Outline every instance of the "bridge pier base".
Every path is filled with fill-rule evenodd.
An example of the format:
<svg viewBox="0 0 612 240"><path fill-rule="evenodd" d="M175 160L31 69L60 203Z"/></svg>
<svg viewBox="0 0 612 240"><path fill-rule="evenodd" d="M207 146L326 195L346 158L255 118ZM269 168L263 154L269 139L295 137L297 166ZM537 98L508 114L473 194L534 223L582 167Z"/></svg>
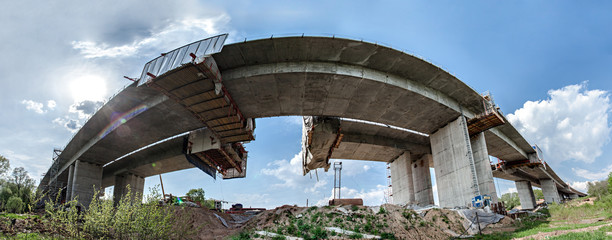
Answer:
<svg viewBox="0 0 612 240"><path fill-rule="evenodd" d="M467 128L467 123L462 115L454 121L439 129L430 135L430 140L438 190L439 201L440 207L466 207L471 205L472 198L480 194L488 194L496 198L495 188L493 184L493 179L487 152L485 139L483 134L478 134L474 138L470 139Z"/></svg>
<svg viewBox="0 0 612 240"><path fill-rule="evenodd" d="M144 178L130 173L119 175L115 175L115 182L113 194L113 199L116 206L119 203L122 197L126 195L129 191L131 193L131 197L130 197L132 201L142 201L143 196L144 184L145 181Z"/></svg>
<svg viewBox="0 0 612 240"><path fill-rule="evenodd" d="M558 191L555 182L551 179L540 179L541 188L544 196L544 198L547 203L559 203L560 199Z"/></svg>
<svg viewBox="0 0 612 240"><path fill-rule="evenodd" d="M534 209L535 207L535 196L533 192L532 185L530 181L523 180L521 181L515 181L515 183L520 201L522 209Z"/></svg>
<svg viewBox="0 0 612 240"><path fill-rule="evenodd" d="M412 175L414 186L414 193L415 203L420 206L433 205L434 202L431 179L429 164L432 157L430 154L425 154L418 160L412 163L412 167L408 167L412 169Z"/></svg>
<svg viewBox="0 0 612 240"><path fill-rule="evenodd" d="M72 199L76 198L81 205L85 207L88 207L93 197L95 190L100 190L102 182L103 169L101 165L89 163L77 160L74 164L73 176L72 181L71 193L70 195Z"/></svg>
<svg viewBox="0 0 612 240"><path fill-rule="evenodd" d="M570 194L569 197L571 199L577 199L579 196L576 194Z"/></svg>
<svg viewBox="0 0 612 240"><path fill-rule="evenodd" d="M400 205L407 204L411 204L415 202L415 194L413 180L413 176L411 164L411 157L409 152L405 152L392 162L390 167L391 169L392 187L393 203Z"/></svg>

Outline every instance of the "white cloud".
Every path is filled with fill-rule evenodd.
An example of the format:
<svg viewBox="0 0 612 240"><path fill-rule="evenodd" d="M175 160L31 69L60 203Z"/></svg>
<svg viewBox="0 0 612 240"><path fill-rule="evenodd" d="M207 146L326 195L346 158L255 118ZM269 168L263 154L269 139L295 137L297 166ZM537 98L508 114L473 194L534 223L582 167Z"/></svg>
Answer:
<svg viewBox="0 0 612 240"><path fill-rule="evenodd" d="M570 186L575 189L579 191L585 192L586 193L588 189L588 183L591 181L585 181L581 182L570 182Z"/></svg>
<svg viewBox="0 0 612 240"><path fill-rule="evenodd" d="M56 106L56 102L53 100L48 100L47 103L47 107L51 110L53 110Z"/></svg>
<svg viewBox="0 0 612 240"><path fill-rule="evenodd" d="M41 103L30 100L23 100L21 103L26 105L26 109L29 110L31 110L39 114L42 114L46 112L47 111L43 110L43 104Z"/></svg>
<svg viewBox="0 0 612 240"><path fill-rule="evenodd" d="M272 200L269 196L269 194L260 194L241 193L237 193L233 194L235 200L244 204L244 207L261 207L270 208L277 207L272 205Z"/></svg>
<svg viewBox="0 0 612 240"><path fill-rule="evenodd" d="M58 124L58 125L63 127L69 131L73 133L77 131L82 127L81 123L79 121L74 119L70 119L70 118L66 116L62 118L57 118L52 121L54 123Z"/></svg>
<svg viewBox="0 0 612 240"><path fill-rule="evenodd" d="M96 101L84 100L86 101L77 102L70 106L69 111L69 112L73 113L77 113L79 119L85 119L91 117L96 111L99 108L105 103L101 101Z"/></svg>
<svg viewBox="0 0 612 240"><path fill-rule="evenodd" d="M341 187L341 198L362 198L364 205L369 206L377 206L385 203L385 192L387 189L387 187L383 185L377 185L376 188L365 190L358 190L345 187ZM316 205L321 206L327 205L329 200L333 199L333 188L330 193L330 198L321 199L316 202Z"/></svg>
<svg viewBox="0 0 612 240"><path fill-rule="evenodd" d="M608 142L611 128L608 118L610 110L609 96L606 91L598 90L587 90L586 82L576 85L571 85L548 92L550 99L537 101L527 101L523 106L512 114L508 114L507 119L528 139L534 141L544 152L544 160L551 162L560 162L568 160L576 160L591 163L602 154L602 148Z"/></svg>
<svg viewBox="0 0 612 240"><path fill-rule="evenodd" d="M308 175L303 177L302 164L302 153L300 152L293 157L290 161L284 160L279 160L268 163L267 168L261 170L262 174L275 177L282 182L271 186L275 187L284 188L305 189L305 193L318 193L318 189L325 187L327 185L327 181L323 178L322 174L319 175L320 179L319 181L316 180L315 173L312 173L312 179Z"/></svg>
<svg viewBox="0 0 612 240"><path fill-rule="evenodd" d="M354 176L362 174L366 172L372 168L370 165L366 164L366 162L365 161L355 160L344 160L334 159L333 162L342 162L342 176ZM333 164L332 162L332 167L330 167L330 172L334 173L333 172Z"/></svg>
<svg viewBox="0 0 612 240"><path fill-rule="evenodd" d="M606 167L597 172L593 172L585 169L579 168L572 168L572 171L578 176L591 180L601 180L606 178L611 171L612 173L612 165L610 165Z"/></svg>
<svg viewBox="0 0 612 240"><path fill-rule="evenodd" d="M187 18L180 21L172 22L164 28L157 32L153 33L148 37L132 42L133 43L117 46L111 46L106 43L98 43L90 41L73 41L72 46L87 58L111 57L124 57L133 56L141 51L152 52L156 52L165 51L182 45L175 40L179 39L184 42L187 39L194 41L204 37L219 34L223 30L230 20L229 15L222 14L218 16L207 18Z"/></svg>

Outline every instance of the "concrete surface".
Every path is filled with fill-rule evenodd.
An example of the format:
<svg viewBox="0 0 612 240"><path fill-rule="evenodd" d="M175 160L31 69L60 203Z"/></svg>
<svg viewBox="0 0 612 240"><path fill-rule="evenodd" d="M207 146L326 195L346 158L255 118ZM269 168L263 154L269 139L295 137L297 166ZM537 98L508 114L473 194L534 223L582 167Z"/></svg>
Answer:
<svg viewBox="0 0 612 240"><path fill-rule="evenodd" d="M396 159L390 163L391 170L392 186L392 191L393 203L398 205L411 204L415 202L415 194L412 173L411 161L411 157L409 152L405 152Z"/></svg>
<svg viewBox="0 0 612 240"><path fill-rule="evenodd" d="M536 202L535 196L533 192L532 185L530 181L516 181L515 183L519 197L522 209L534 209L535 207L535 200Z"/></svg>
<svg viewBox="0 0 612 240"><path fill-rule="evenodd" d="M467 127L460 117L434 133L430 135L431 145L440 207L466 207L470 205L473 197L480 194L478 187L474 185L475 170L470 164L472 155L470 147L470 142L466 138Z"/></svg>
<svg viewBox="0 0 612 240"><path fill-rule="evenodd" d="M144 186L145 180L143 177L128 173L125 174L117 175L116 174L115 179L113 198L115 205L116 205L120 202L121 198L130 192L130 200L132 201L141 202L143 197Z"/></svg>
<svg viewBox="0 0 612 240"><path fill-rule="evenodd" d="M421 206L433 205L434 203L433 192L431 180L430 169L429 163L432 156L431 154L425 154L419 159L411 163L410 169L412 169L412 175L414 188L415 202L416 205Z"/></svg>
<svg viewBox="0 0 612 240"><path fill-rule="evenodd" d="M555 183L554 180L550 179L540 179L541 189L543 193L545 201L548 203L559 203L560 199L558 191Z"/></svg>
<svg viewBox="0 0 612 240"><path fill-rule="evenodd" d="M266 39L226 45L221 52L213 55L223 76L223 83L246 118L296 115L335 116L366 120L411 129L428 134L434 134L462 114L472 117L482 112L481 96L465 84L440 68L406 53L371 43L345 39L317 37L290 37ZM77 160L102 166L144 146L184 132L205 126L182 106L149 87L132 85L117 94L87 121L64 149L59 158L62 167L57 177L46 174L40 185L44 185L53 180L68 181L69 175L67 169ZM521 160L534 151L529 144L511 125L507 124L485 132L485 137L489 154L502 157L509 161ZM167 74L197 74L189 63ZM156 172L166 172L182 168L170 161L165 167ZM134 169L150 165L136 163ZM163 158L158 161L168 161L173 158ZM152 161L138 157L139 161ZM179 166L183 161L176 159ZM188 79L198 79L190 75ZM434 153L434 166L437 161ZM374 158L366 155L362 158Z"/></svg>
<svg viewBox="0 0 612 240"><path fill-rule="evenodd" d="M480 133L470 138L470 144L472 148L472 153L474 158L475 168L477 173L479 189L481 195L489 195L491 198L491 202L497 202L498 200L497 194L494 181L488 152L484 133Z"/></svg>
<svg viewBox="0 0 612 240"><path fill-rule="evenodd" d="M102 166L95 164L84 162L77 160L74 164L73 185L72 183L71 197L78 200L81 205L88 207L94 195L94 191L100 191L101 187L102 173Z"/></svg>

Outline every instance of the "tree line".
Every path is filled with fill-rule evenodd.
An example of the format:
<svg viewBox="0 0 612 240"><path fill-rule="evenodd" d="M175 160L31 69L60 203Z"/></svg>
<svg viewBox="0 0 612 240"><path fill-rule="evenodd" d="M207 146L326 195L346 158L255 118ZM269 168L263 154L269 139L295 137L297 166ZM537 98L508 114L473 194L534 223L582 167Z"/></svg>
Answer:
<svg viewBox="0 0 612 240"><path fill-rule="evenodd" d="M23 167L18 167L11 170L9 160L0 154L0 210L15 213L20 213L31 210L36 198L35 184L35 180L31 178Z"/></svg>

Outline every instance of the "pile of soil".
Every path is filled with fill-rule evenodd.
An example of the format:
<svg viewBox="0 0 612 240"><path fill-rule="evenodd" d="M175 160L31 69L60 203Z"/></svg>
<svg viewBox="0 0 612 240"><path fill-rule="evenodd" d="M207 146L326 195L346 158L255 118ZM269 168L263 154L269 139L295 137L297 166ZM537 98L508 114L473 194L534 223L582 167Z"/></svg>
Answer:
<svg viewBox="0 0 612 240"><path fill-rule="evenodd" d="M464 230L462 223L465 220L454 211L443 209L431 209L418 212L395 205L387 204L382 206L383 210L361 206L312 207L308 208L287 205L263 212L252 219L244 226L244 230L263 230L295 237L296 229L307 229L331 227L335 227L364 234L393 236L398 239L444 239L461 234ZM498 226L506 226L513 223L511 219L502 221ZM334 239L346 238L350 236L335 236L330 234L327 238Z"/></svg>

